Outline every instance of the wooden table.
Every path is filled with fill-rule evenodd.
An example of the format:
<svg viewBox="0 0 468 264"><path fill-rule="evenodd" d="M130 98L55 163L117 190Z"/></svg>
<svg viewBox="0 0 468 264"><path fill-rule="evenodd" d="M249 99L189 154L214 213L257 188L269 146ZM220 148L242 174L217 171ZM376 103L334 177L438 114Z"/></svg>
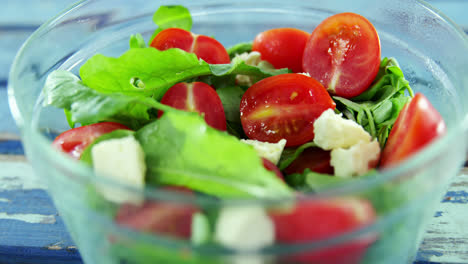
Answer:
<svg viewBox="0 0 468 264"><path fill-rule="evenodd" d="M78 251L68 233L60 216L57 212L41 181L34 176L34 172L23 155L23 150L16 127L10 115L8 108L6 90L8 69L13 57L20 45L37 26L74 1L70 0L22 0L2 2L0 13L0 197L0 263L82 263ZM465 169L454 179L430 222L414 263L445 263L455 264L468 263L468 169ZM468 29L468 18L465 14L468 7L468 1L432 0L431 3L445 12L461 25Z"/></svg>

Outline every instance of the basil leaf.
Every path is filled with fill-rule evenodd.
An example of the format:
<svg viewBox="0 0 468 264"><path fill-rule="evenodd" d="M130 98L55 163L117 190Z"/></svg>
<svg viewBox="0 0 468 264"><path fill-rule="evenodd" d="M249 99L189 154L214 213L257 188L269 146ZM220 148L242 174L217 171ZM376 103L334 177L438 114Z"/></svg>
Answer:
<svg viewBox="0 0 468 264"><path fill-rule="evenodd" d="M275 198L292 195L292 192L286 184L279 179L271 172L266 170L256 152L248 145L241 142L236 138L228 134L209 127L198 114L180 111L166 112L160 119L146 126L136 133L136 137L140 142L145 152L147 167L147 180L149 184L163 184L187 187L191 189L223 198L244 197Z"/></svg>
<svg viewBox="0 0 468 264"><path fill-rule="evenodd" d="M156 35L163 30L169 28L180 28L185 30L190 31L192 27L192 20L191 15L188 9L183 6L179 5L173 5L169 6L162 6L154 13L153 17L153 21L158 27L153 34L150 39L149 44L150 44Z"/></svg>
<svg viewBox="0 0 468 264"><path fill-rule="evenodd" d="M49 75L44 86L44 106L52 105L58 108L66 109L68 117L72 123L81 123L82 125L96 123L102 121L113 121L121 123L133 128L137 128L149 122L150 118L148 110L152 108L164 109L170 111L172 108L162 105L154 100L147 97L123 95L118 93L114 94L102 94L84 85L77 76L67 71L60 70L56 70Z"/></svg>
<svg viewBox="0 0 468 264"><path fill-rule="evenodd" d="M120 129L119 130L115 130L109 133L104 134L100 136L96 139L89 145L86 147L82 153L80 160L85 164L92 166L93 162L92 161L92 154L91 150L97 143L108 140L113 139L123 138L134 135L135 132L130 130Z"/></svg>
<svg viewBox="0 0 468 264"><path fill-rule="evenodd" d="M146 48L147 46L141 34L133 34L135 35L131 35L129 43L130 48Z"/></svg>
<svg viewBox="0 0 468 264"><path fill-rule="evenodd" d="M227 52L231 59L233 59L236 55L241 54L247 52L247 53L252 51L252 42L245 42L243 43L239 43L227 49Z"/></svg>

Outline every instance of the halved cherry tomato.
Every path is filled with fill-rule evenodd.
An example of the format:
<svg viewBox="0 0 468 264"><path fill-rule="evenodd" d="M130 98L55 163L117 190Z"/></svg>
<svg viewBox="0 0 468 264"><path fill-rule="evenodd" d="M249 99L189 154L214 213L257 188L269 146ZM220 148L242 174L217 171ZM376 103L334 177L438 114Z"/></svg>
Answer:
<svg viewBox="0 0 468 264"><path fill-rule="evenodd" d="M300 145L312 140L314 138L313 127L314 122L326 109L335 108L335 104L328 93L320 83L314 79L301 74L283 74L266 78L252 85L244 94L241 100L240 110L241 116L241 121L244 131L249 138L271 143L275 143L284 138L287 142L286 146L295 146Z"/></svg>
<svg viewBox="0 0 468 264"><path fill-rule="evenodd" d="M162 31L154 38L150 46L158 49L159 50L164 50L172 48L177 48L196 54L198 58L202 59L208 63L213 64L225 64L230 63L230 58L226 50L223 45L213 38L202 35L197 35L183 29L175 28L170 28Z"/></svg>
<svg viewBox="0 0 468 264"><path fill-rule="evenodd" d="M298 201L296 207L290 211L283 209L269 212L275 225L276 241L287 244L318 241L324 240L350 232L357 230L373 223L376 218L376 214L371 204L366 200L348 197L350 198L337 198L322 200L316 200ZM294 263L347 264L356 264L360 262L367 248L376 238L375 234L370 234L346 242L310 252L300 253L285 257L290 261Z"/></svg>
<svg viewBox="0 0 468 264"><path fill-rule="evenodd" d="M125 204L121 205L115 219L118 224L136 230L186 239L191 237L191 225L193 215L200 210L196 207L197 206L171 202L155 201L145 201L143 205ZM183 192L189 194L193 192L187 189L175 187L168 187L165 189Z"/></svg>
<svg viewBox="0 0 468 264"><path fill-rule="evenodd" d="M309 34L308 32L293 28L277 28L262 32L255 37L252 47L252 51L258 51L261 55L261 59L269 62L276 68L288 68L297 73L302 72L302 58L304 50Z"/></svg>
<svg viewBox="0 0 468 264"><path fill-rule="evenodd" d="M356 96L365 91L371 84L375 78L379 69L381 52L380 45L380 41L377 32L372 24L365 18L357 14L351 13L341 13L328 18L318 25L312 33L306 45L303 56L303 69L320 82L327 88L330 93L340 96L348 98Z"/></svg>
<svg viewBox="0 0 468 264"><path fill-rule="evenodd" d="M166 92L161 100L161 103L183 110L200 113L204 118L208 125L219 130L224 131L226 130L226 120L223 106L221 100L215 90L207 84L200 82L194 82L192 83L179 83L173 86ZM159 110L158 114L159 118L163 112Z"/></svg>
<svg viewBox="0 0 468 264"><path fill-rule="evenodd" d="M417 93L413 99L406 105L400 113L391 131L381 157L380 163L381 167L388 167L396 164L418 151L438 137L446 133L446 127L444 121L438 112L424 95Z"/></svg>
<svg viewBox="0 0 468 264"><path fill-rule="evenodd" d="M309 169L314 172L328 174L334 175L334 170L330 163L331 156L330 155L330 151L326 151L315 147L311 147L306 149L300 154L298 158L293 161L284 171L286 174L303 173L305 169Z"/></svg>
<svg viewBox="0 0 468 264"><path fill-rule="evenodd" d="M263 165L267 170L272 172L280 179L284 181L284 179L283 175L276 165L267 159L263 158L262 159Z"/></svg>
<svg viewBox="0 0 468 264"><path fill-rule="evenodd" d="M82 153L87 146L92 143L95 139L104 134L109 133L115 130L120 129L125 129L129 130L129 128L124 125L118 123L112 122L104 122L80 127L68 130L62 133L56 137L52 144L55 147L64 152L68 154L72 157L76 159L80 158Z"/></svg>

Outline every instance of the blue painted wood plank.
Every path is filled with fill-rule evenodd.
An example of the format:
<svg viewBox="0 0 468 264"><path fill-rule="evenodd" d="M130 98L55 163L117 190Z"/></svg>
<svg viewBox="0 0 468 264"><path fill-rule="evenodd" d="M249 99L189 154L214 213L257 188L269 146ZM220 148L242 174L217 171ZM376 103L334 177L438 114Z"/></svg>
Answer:
<svg viewBox="0 0 468 264"><path fill-rule="evenodd" d="M0 137L0 154L9 155L24 155L24 150L22 144L20 140L2 140Z"/></svg>

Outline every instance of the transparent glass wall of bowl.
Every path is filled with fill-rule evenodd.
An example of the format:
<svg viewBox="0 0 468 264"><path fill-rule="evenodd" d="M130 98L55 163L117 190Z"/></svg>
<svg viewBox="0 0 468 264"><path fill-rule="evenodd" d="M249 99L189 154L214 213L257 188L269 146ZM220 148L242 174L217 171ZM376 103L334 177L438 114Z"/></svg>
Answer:
<svg viewBox="0 0 468 264"><path fill-rule="evenodd" d="M9 83L10 104L16 120L20 126L27 154L39 176L48 182L49 191L80 251L85 263L150 263L160 261L167 263L217 263L241 255L216 246L192 247L189 242L160 235L141 234L115 225L106 210L106 201L97 199L105 205L96 205L92 194L98 180L89 170L50 149L50 141L44 135L63 131L69 128L62 110L41 107L41 89L48 74L55 69L65 69L77 73L83 62L97 52L110 56L118 56L127 49L130 34L141 33L148 39L155 27L150 18L159 5L182 4L188 7L193 15L195 33L213 36L226 46L252 40L258 32L274 27L295 27L311 32L318 23L331 14L350 11L362 14L374 23L379 33L382 45L382 55L396 57L416 93L423 92L441 113L447 123L449 134L442 143L433 146L402 166L381 176L389 179L379 183L360 181L361 185L345 189L339 196L357 196L368 197L375 207L383 207L386 200L367 194L383 187L390 195L394 192L405 199L391 200L390 209L379 213L378 223L363 234L356 234L347 240L355 240L360 236L378 234L378 239L367 251L361 263L409 263L416 250L419 237L424 227L424 221L432 212L432 205L438 202L447 180L456 174L464 160L467 142L462 126L467 114L468 52L467 42L456 28L426 6L416 1L398 0L389 5L384 1L289 1L234 1L109 1L104 0L83 2L52 20L36 32L19 53L11 72ZM311 241L310 245L278 245L261 253L280 263L288 263L288 256L303 251L312 251L319 246L340 243L339 237L336 242ZM183 207L192 207L197 201L182 200L178 203ZM207 208L208 204L200 202L197 206ZM160 203L169 203L163 197L159 197ZM112 183L104 183L117 188L121 187Z"/></svg>

